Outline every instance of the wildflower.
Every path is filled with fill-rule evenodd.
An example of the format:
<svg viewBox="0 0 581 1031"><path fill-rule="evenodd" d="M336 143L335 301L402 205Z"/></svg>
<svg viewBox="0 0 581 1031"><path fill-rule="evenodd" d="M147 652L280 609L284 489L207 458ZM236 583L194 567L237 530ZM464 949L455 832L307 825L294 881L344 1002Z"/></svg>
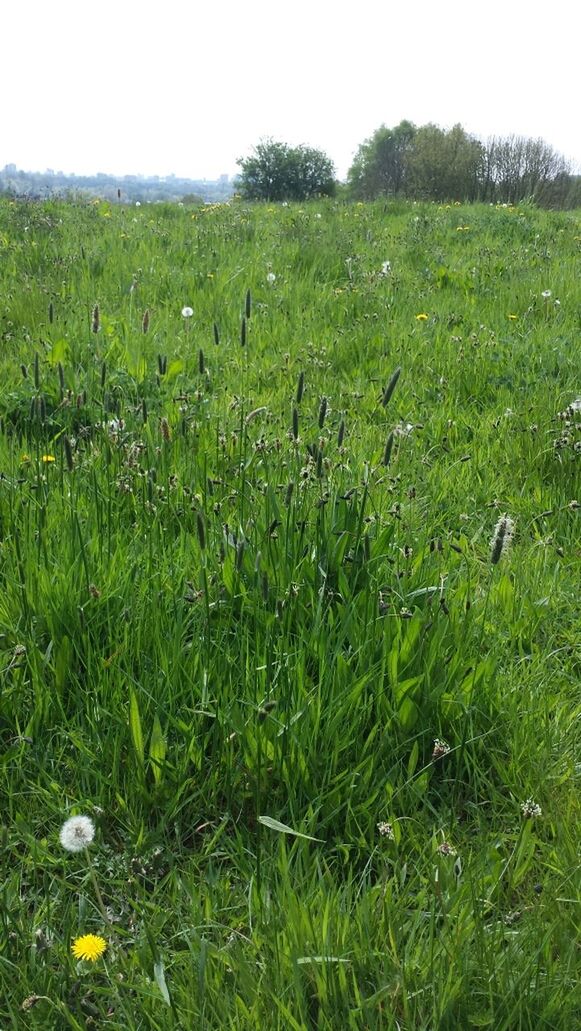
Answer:
<svg viewBox="0 0 581 1031"><path fill-rule="evenodd" d="M22 455L21 460L20 460L22 464L26 464L30 462L31 460L29 455L25 453L25 454Z"/></svg>
<svg viewBox="0 0 581 1031"><path fill-rule="evenodd" d="M87 934L74 939L71 949L75 958L94 962L102 956L107 947L106 941L100 936L92 934Z"/></svg>
<svg viewBox="0 0 581 1031"><path fill-rule="evenodd" d="M551 290L546 290L542 291L541 295L545 300L550 298L552 293Z"/></svg>
<svg viewBox="0 0 581 1031"><path fill-rule="evenodd" d="M451 749L449 745L446 741L436 738L434 742L432 754L432 761L435 761L445 755L449 753Z"/></svg>
<svg viewBox="0 0 581 1031"><path fill-rule="evenodd" d="M507 317L508 317L509 320L513 320L513 321L518 319L518 315L513 313L509 313Z"/></svg>
<svg viewBox="0 0 581 1031"><path fill-rule="evenodd" d="M386 837L389 841L394 840L394 834L392 824L388 822L381 821L377 824L377 828L379 833L382 837Z"/></svg>
<svg viewBox="0 0 581 1031"><path fill-rule="evenodd" d="M389 260L387 260L382 263L381 273L379 274L384 277L388 275L391 271L391 264Z"/></svg>
<svg viewBox="0 0 581 1031"><path fill-rule="evenodd" d="M446 856L457 856L457 851L449 842L445 841L438 845L436 852L441 855Z"/></svg>
<svg viewBox="0 0 581 1031"><path fill-rule="evenodd" d="M141 205L141 203L138 199L135 203L135 207L140 207Z"/></svg>
<svg viewBox="0 0 581 1031"><path fill-rule="evenodd" d="M266 277L267 282L271 285L276 281L276 276L273 272L269 272Z"/></svg>
<svg viewBox="0 0 581 1031"><path fill-rule="evenodd" d="M55 458L54 456L49 454L44 454L46 455L42 455L42 462L46 464L54 463L55 462Z"/></svg>
<svg viewBox="0 0 581 1031"><path fill-rule="evenodd" d="M536 803L532 798L529 798L521 804L521 810L522 814L525 819L532 819L542 816L542 811L541 806Z"/></svg>
<svg viewBox="0 0 581 1031"><path fill-rule="evenodd" d="M428 320L429 316L427 313L422 312L422 313L417 314L415 317L417 321L424 321Z"/></svg>
<svg viewBox="0 0 581 1031"><path fill-rule="evenodd" d="M184 306L181 313L184 318L188 318L192 317L194 313L192 308L189 306Z"/></svg>
<svg viewBox="0 0 581 1031"><path fill-rule="evenodd" d="M490 560L493 565L497 564L502 556L505 555L509 548L514 534L514 521L507 515L503 515L497 522L490 545Z"/></svg>
<svg viewBox="0 0 581 1031"><path fill-rule="evenodd" d="M62 826L59 837L61 844L65 850L74 853L82 851L88 847L92 842L95 834L95 827L93 822L89 817L80 815L69 818Z"/></svg>

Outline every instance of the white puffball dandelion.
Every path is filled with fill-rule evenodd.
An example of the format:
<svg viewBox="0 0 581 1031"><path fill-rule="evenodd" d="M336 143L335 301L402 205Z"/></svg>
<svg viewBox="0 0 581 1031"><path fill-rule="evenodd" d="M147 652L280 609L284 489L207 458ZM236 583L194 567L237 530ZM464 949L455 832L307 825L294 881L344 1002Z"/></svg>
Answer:
<svg viewBox="0 0 581 1031"><path fill-rule="evenodd" d="M95 833L95 827L93 822L89 817L80 815L71 817L62 825L59 836L61 845L66 851L74 853L82 851L88 847L93 841Z"/></svg>
<svg viewBox="0 0 581 1031"><path fill-rule="evenodd" d="M189 306L184 306L182 309L181 313L184 318L188 318L192 317L194 313L192 308Z"/></svg>
<svg viewBox="0 0 581 1031"><path fill-rule="evenodd" d="M545 300L550 298L552 293L552 291L548 289L543 291L542 291L541 295Z"/></svg>
<svg viewBox="0 0 581 1031"><path fill-rule="evenodd" d="M273 285L274 284L276 280L276 276L273 272L269 272L266 277L267 282L271 285Z"/></svg>

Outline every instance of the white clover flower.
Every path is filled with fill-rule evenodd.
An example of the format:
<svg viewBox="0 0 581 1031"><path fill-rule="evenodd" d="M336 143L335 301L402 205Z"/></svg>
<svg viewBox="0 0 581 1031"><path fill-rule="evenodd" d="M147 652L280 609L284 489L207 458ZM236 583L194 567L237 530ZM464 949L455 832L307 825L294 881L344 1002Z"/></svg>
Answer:
<svg viewBox="0 0 581 1031"><path fill-rule="evenodd" d="M377 824L377 828L379 833L382 837L385 837L389 840L394 840L394 834L392 825L388 822L382 821Z"/></svg>
<svg viewBox="0 0 581 1031"><path fill-rule="evenodd" d="M267 282L271 285L275 283L276 279L276 275L272 272L269 272L266 277Z"/></svg>
<svg viewBox="0 0 581 1031"><path fill-rule="evenodd" d="M457 856L457 850L449 842L445 841L438 845L436 850L438 854L445 856Z"/></svg>
<svg viewBox="0 0 581 1031"><path fill-rule="evenodd" d="M66 851L74 853L82 851L92 843L95 833L95 827L93 822L88 816L74 816L65 821L61 828L59 837L61 845Z"/></svg>
<svg viewBox="0 0 581 1031"><path fill-rule="evenodd" d="M181 313L184 318L188 318L192 317L194 313L192 308L189 306L184 306L182 309Z"/></svg>
<svg viewBox="0 0 581 1031"><path fill-rule="evenodd" d="M541 806L536 803L532 798L529 798L521 804L521 810L522 814L525 819L532 819L542 816L542 811Z"/></svg>

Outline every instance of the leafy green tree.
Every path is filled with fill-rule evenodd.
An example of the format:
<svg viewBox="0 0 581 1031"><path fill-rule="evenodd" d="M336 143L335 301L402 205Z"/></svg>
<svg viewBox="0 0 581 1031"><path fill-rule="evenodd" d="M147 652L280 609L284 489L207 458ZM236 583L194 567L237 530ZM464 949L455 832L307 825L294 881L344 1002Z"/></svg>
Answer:
<svg viewBox="0 0 581 1031"><path fill-rule="evenodd" d="M395 196L406 192L407 180L407 164L417 129L411 122L404 120L392 129L381 125L372 136L360 145L348 174L349 192L354 199L364 200L373 199L380 196Z"/></svg>
<svg viewBox="0 0 581 1031"><path fill-rule="evenodd" d="M411 196L438 201L460 200L471 201L479 197L485 159L485 152L483 144L465 131L459 123L447 132L432 123L418 129L413 141L413 149L408 158L408 188Z"/></svg>
<svg viewBox="0 0 581 1031"><path fill-rule="evenodd" d="M301 201L317 196L332 196L335 191L334 164L322 151L302 145L294 148L283 142L267 139L259 142L253 149L253 154L238 160L241 171L237 184L238 191L246 200L281 201Z"/></svg>

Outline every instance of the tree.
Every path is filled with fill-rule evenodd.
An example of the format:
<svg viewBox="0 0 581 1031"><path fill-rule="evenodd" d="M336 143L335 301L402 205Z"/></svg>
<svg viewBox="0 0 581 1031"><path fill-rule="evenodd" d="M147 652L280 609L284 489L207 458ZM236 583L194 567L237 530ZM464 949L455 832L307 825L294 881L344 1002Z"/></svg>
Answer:
<svg viewBox="0 0 581 1031"><path fill-rule="evenodd" d="M279 201L301 201L318 196L332 196L335 191L334 164L322 151L302 145L295 147L270 139L258 142L250 156L238 160L241 171L236 187L246 200Z"/></svg>
<svg viewBox="0 0 581 1031"><path fill-rule="evenodd" d="M447 132L435 125L429 124L418 129L414 139L413 149L408 161L408 176L411 195L437 201L461 200L470 201L478 197L484 169L484 148L481 142L469 135L459 123Z"/></svg>
<svg viewBox="0 0 581 1031"><path fill-rule="evenodd" d="M527 198L536 200L541 204L545 203L545 199L553 194L553 184L561 185L570 174L570 168L565 158L542 139L534 139L512 135L504 138L494 137L487 142L487 175L484 198L499 202L514 203Z"/></svg>
<svg viewBox="0 0 581 1031"><path fill-rule="evenodd" d="M417 128L410 122L405 120L393 129L383 125L359 147L352 165L348 173L348 182L351 195L354 199L368 200L381 196L394 196L405 193L407 182L407 163Z"/></svg>

